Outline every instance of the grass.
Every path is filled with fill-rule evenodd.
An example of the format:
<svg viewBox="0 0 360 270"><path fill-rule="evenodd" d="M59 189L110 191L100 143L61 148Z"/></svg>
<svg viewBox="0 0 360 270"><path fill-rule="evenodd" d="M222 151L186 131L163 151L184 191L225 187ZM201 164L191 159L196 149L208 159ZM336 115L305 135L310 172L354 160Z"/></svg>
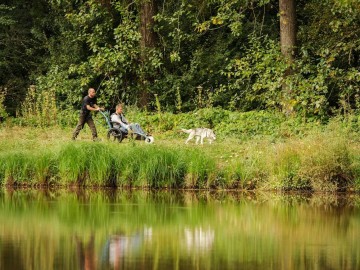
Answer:
<svg viewBox="0 0 360 270"><path fill-rule="evenodd" d="M259 136L250 140L242 140L218 135L217 141L213 144L196 145L192 144L185 145L186 134L174 132L169 136L169 132L154 134L156 142L148 146L144 142L125 139L121 144L105 141L94 143L90 140L91 136L89 130L82 131L77 141L70 141L72 128L59 128L39 129L28 127L12 127L0 130L0 180L3 185L45 185L114 186L132 188L229 189L296 190L327 191L360 190L360 149L356 134L348 131L339 125L334 124L300 136L279 136L275 138L266 136ZM106 130L99 127L99 134L105 138Z"/></svg>

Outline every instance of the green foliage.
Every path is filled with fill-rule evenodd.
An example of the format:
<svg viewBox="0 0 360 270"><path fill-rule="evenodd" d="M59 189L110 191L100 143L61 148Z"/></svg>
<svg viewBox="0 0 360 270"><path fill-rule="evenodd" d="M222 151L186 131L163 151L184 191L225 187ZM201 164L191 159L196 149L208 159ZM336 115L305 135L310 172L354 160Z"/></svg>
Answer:
<svg viewBox="0 0 360 270"><path fill-rule="evenodd" d="M4 103L6 95L6 91L5 91L1 89L0 90L0 121L4 119L8 116L8 113L6 111L6 107L5 109Z"/></svg>
<svg viewBox="0 0 360 270"><path fill-rule="evenodd" d="M14 116L17 109L20 109L20 105L24 98L26 90L35 80L40 73L46 73L47 69L47 54L45 42L48 42L47 34L52 32L52 28L50 24L52 13L48 8L46 1L38 0L31 1L17 0L13 0L9 6L4 5L0 5L0 79L0 88L6 89L6 96L4 104L8 113Z"/></svg>
<svg viewBox="0 0 360 270"><path fill-rule="evenodd" d="M231 111L278 110L286 105L288 111L306 118L323 120L335 114L351 114L360 107L360 86L359 64L360 46L359 35L360 11L359 2L355 0L298 1L296 7L298 29L296 54L291 67L286 65L280 53L279 42L278 1L272 0L151 1L155 9L154 23L148 30L158 38L151 48L141 48L141 41L147 37L141 37L141 22L146 19L141 11L143 2L83 0L57 1L36 0L32 1L16 0L9 5L0 4L0 70L0 89L6 89L6 96L3 102L6 112L14 116L24 100L29 85L35 85L43 94L48 93L55 99L58 110L65 111L67 116L58 120L63 124L73 122L72 110L77 109L89 86L98 89L98 103L111 109L120 101L137 106L143 98L147 100L146 109L153 111L161 109L162 113L154 120L161 131L178 126L169 122L165 112L186 112L215 107L220 107ZM193 124L213 124L204 119ZM282 89L285 84L290 90L284 94Z"/></svg>
<svg viewBox="0 0 360 270"><path fill-rule="evenodd" d="M68 39L72 37L75 42L72 42L71 47L81 53L77 58L65 66L53 66L50 74L53 78L53 84L61 86L56 88L61 96L65 96L71 105L78 103L82 97L84 91L87 87L92 86L98 89L98 102L103 105L113 107L119 102L125 100L130 103L136 103L139 91L140 82L133 78L141 78L143 73L149 72L160 65L159 54L155 51L149 52L149 63L145 63L144 67L139 68L140 54L139 42L140 38L138 19L135 12L131 6L126 6L121 2L113 2L110 10L97 1L87 1L87 4L80 4L78 10L68 9L65 14L67 22L71 26L67 31L62 33ZM64 85L64 79L58 79L61 77L65 78L72 84ZM67 46L68 40L64 40L63 46ZM64 50L64 56L70 57ZM83 51L82 47L86 47L86 51Z"/></svg>
<svg viewBox="0 0 360 270"><path fill-rule="evenodd" d="M11 25L15 24L16 21L13 19L11 17L8 13L10 11L14 9L15 8L2 4L0 4L0 25L7 26L7 25Z"/></svg>
<svg viewBox="0 0 360 270"><path fill-rule="evenodd" d="M57 109L55 99L55 95L54 91L48 90L41 91L37 91L35 87L31 86L28 90L26 97L23 104L23 109L20 113L26 120L28 123L25 124L30 125L39 126L41 127L53 125L57 122Z"/></svg>
<svg viewBox="0 0 360 270"><path fill-rule="evenodd" d="M243 108L245 110L253 108L276 108L281 100L281 88L283 76L286 66L282 60L277 43L268 38L260 39L256 37L252 37L249 41L249 47L237 58L231 61L223 73L228 79L227 83L221 86L220 90L227 96L229 101L228 106L231 109Z"/></svg>
<svg viewBox="0 0 360 270"><path fill-rule="evenodd" d="M360 42L358 38L360 17L359 12L355 12L360 8L358 1L338 1L329 0L325 1L310 1L304 5L304 8L299 10L299 15L304 18L304 22L299 29L299 38L303 41L302 45L299 49L300 56L295 68L297 72L290 78L294 86L294 99L297 100L297 109L305 114L318 115L325 115L332 111L336 113L348 113L354 109L358 109L359 83L360 78L358 73L359 63L358 59Z"/></svg>

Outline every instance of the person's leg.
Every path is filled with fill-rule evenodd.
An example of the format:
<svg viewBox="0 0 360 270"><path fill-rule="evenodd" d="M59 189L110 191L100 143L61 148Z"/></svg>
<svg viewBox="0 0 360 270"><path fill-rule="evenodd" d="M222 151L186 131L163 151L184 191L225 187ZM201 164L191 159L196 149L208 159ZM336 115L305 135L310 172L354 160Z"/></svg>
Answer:
<svg viewBox="0 0 360 270"><path fill-rule="evenodd" d="M130 127L134 133L140 134L145 136L146 134L147 133L143 130L142 129L138 123L132 123L134 124L130 124Z"/></svg>
<svg viewBox="0 0 360 270"><path fill-rule="evenodd" d="M128 134L128 130L125 128L120 126L119 129L119 131L120 129L123 133Z"/></svg>
<svg viewBox="0 0 360 270"><path fill-rule="evenodd" d="M95 124L91 116L87 118L87 121L86 121L90 128L92 133L93 140L97 138L97 132Z"/></svg>
<svg viewBox="0 0 360 270"><path fill-rule="evenodd" d="M115 128L121 131L122 133L127 134L128 134L128 130L124 127L123 127L119 124L113 124L113 128Z"/></svg>
<svg viewBox="0 0 360 270"><path fill-rule="evenodd" d="M75 140L82 128L83 128L86 121L86 117L82 114L81 114L78 121L77 125L74 130L73 132L72 139Z"/></svg>

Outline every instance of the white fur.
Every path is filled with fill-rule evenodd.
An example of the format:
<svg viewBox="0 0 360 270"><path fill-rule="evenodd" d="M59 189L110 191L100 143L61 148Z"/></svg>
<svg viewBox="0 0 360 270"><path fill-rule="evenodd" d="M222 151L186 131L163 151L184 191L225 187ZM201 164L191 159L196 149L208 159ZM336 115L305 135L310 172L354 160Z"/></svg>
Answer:
<svg viewBox="0 0 360 270"><path fill-rule="evenodd" d="M200 143L203 144L204 137L208 139L210 144L216 139L215 132L214 134L213 130L206 128L196 128L194 129L181 129L181 131L189 134L189 136L185 143L187 144L189 141L195 137L196 137L196 144L198 144L200 139Z"/></svg>

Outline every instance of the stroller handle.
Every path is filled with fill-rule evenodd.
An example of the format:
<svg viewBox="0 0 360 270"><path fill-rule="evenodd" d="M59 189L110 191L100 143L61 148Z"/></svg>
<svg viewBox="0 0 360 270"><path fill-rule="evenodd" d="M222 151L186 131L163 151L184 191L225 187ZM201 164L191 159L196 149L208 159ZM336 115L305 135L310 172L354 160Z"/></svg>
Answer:
<svg viewBox="0 0 360 270"><path fill-rule="evenodd" d="M104 117L109 128L112 128L112 126L109 118L107 114L109 114L109 111L105 111L105 112L101 110L98 111L104 116L102 117Z"/></svg>

